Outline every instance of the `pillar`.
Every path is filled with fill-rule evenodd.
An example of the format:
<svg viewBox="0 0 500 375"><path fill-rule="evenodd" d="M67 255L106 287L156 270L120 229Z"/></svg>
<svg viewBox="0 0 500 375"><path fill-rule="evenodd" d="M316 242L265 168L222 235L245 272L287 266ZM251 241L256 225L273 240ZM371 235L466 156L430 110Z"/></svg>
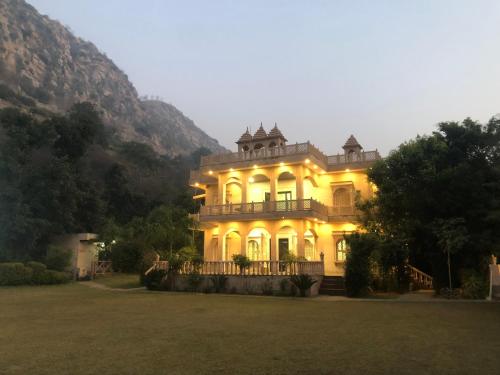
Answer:
<svg viewBox="0 0 500 375"><path fill-rule="evenodd" d="M270 174L269 176L270 182L270 200L272 201L276 201L277 199L277 184L276 173L273 169Z"/></svg>
<svg viewBox="0 0 500 375"><path fill-rule="evenodd" d="M224 197L224 191L225 185L223 182L223 178L220 173L218 177L218 187L217 204L221 205L224 204L225 204Z"/></svg>
<svg viewBox="0 0 500 375"><path fill-rule="evenodd" d="M247 256L246 255L247 239L247 235L241 231L240 232L240 241L241 239L240 251L241 255Z"/></svg>
<svg viewBox="0 0 500 375"><path fill-rule="evenodd" d="M243 175L242 173L241 184L241 195L242 193L241 203L243 204L247 203L248 179L246 173L244 173Z"/></svg>
<svg viewBox="0 0 500 375"><path fill-rule="evenodd" d="M305 250L304 229L304 222L301 220L298 224L296 228L297 232L297 253L298 257L305 257Z"/></svg>

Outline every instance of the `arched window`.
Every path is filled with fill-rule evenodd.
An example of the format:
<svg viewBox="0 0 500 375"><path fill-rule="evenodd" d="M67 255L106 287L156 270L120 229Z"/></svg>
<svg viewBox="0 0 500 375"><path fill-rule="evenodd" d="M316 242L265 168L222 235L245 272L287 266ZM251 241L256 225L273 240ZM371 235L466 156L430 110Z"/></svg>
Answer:
<svg viewBox="0 0 500 375"><path fill-rule="evenodd" d="M344 207L351 206L351 201L349 192L347 188L340 188L336 189L333 195L333 201L334 207Z"/></svg>
<svg viewBox="0 0 500 375"><path fill-rule="evenodd" d="M336 243L336 261L342 262L346 260L347 250L347 244L345 239L338 239Z"/></svg>
<svg viewBox="0 0 500 375"><path fill-rule="evenodd" d="M309 261L314 260L315 258L315 252L314 245L313 241L309 239L305 239L305 258Z"/></svg>
<svg viewBox="0 0 500 375"><path fill-rule="evenodd" d="M259 243L255 240L249 240L248 243L247 250L247 254L250 260L259 260L261 259L260 248Z"/></svg>
<svg viewBox="0 0 500 375"><path fill-rule="evenodd" d="M248 145L244 145L242 148L244 152L250 151L249 150L249 146Z"/></svg>
<svg viewBox="0 0 500 375"><path fill-rule="evenodd" d="M272 148L276 147L276 143L274 142L270 142L268 147L271 148Z"/></svg>

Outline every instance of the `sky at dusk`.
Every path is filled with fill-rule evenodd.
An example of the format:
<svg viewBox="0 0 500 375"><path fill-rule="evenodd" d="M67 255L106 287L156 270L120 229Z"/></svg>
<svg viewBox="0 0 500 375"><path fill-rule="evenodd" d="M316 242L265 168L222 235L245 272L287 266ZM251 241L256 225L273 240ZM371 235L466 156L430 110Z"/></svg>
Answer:
<svg viewBox="0 0 500 375"><path fill-rule="evenodd" d="M291 143L310 141L328 154L337 153L350 134L354 134L367 151L377 148L385 155L401 143L419 134L430 134L440 121L460 120L468 116L484 122L500 111L500 1L422 1L255 1L75 0L28 0L39 11L70 27L76 35L92 42L126 73L141 95L156 95L180 109L200 127L230 149L247 126L255 131L261 121L268 130L276 123Z"/></svg>

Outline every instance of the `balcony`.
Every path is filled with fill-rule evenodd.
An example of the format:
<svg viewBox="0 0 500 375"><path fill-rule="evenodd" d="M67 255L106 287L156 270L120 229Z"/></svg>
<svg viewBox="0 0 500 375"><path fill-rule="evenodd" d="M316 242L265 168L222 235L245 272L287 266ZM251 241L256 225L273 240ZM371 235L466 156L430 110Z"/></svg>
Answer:
<svg viewBox="0 0 500 375"><path fill-rule="evenodd" d="M328 156L323 153L310 142L287 145L282 147L264 148L242 152L238 152L208 155L201 158L200 168L208 167L223 169L230 165L234 167L236 163L243 163L242 167L257 162L263 163L267 162L272 163L280 160L291 162L296 162L301 161L306 158L310 159L321 167L326 170L336 170L349 167L350 168L358 166L363 167L381 158L377 150L364 152L347 156L343 154Z"/></svg>
<svg viewBox="0 0 500 375"><path fill-rule="evenodd" d="M302 199L300 200L272 201L264 202L239 203L222 205L204 206L200 207L200 221L244 220L268 219L285 218L301 218L306 217L315 218L325 221L328 219L328 208L322 204L312 199Z"/></svg>

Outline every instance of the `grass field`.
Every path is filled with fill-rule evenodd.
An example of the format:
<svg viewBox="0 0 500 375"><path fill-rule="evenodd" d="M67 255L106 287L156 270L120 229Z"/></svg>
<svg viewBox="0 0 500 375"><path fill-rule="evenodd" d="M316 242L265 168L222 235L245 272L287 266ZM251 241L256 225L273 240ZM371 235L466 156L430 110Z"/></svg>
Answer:
<svg viewBox="0 0 500 375"><path fill-rule="evenodd" d="M356 301L336 302L314 299L221 295L213 295L135 291L123 292L97 289L77 284L63 286L0 288L0 374L263 374L500 374L500 303L427 303L382 301L364 302Z"/></svg>
<svg viewBox="0 0 500 375"><path fill-rule="evenodd" d="M112 274L108 274L99 276L92 281L102 285L110 288L127 289L136 288L141 287L139 276L138 274L127 274L116 273Z"/></svg>

